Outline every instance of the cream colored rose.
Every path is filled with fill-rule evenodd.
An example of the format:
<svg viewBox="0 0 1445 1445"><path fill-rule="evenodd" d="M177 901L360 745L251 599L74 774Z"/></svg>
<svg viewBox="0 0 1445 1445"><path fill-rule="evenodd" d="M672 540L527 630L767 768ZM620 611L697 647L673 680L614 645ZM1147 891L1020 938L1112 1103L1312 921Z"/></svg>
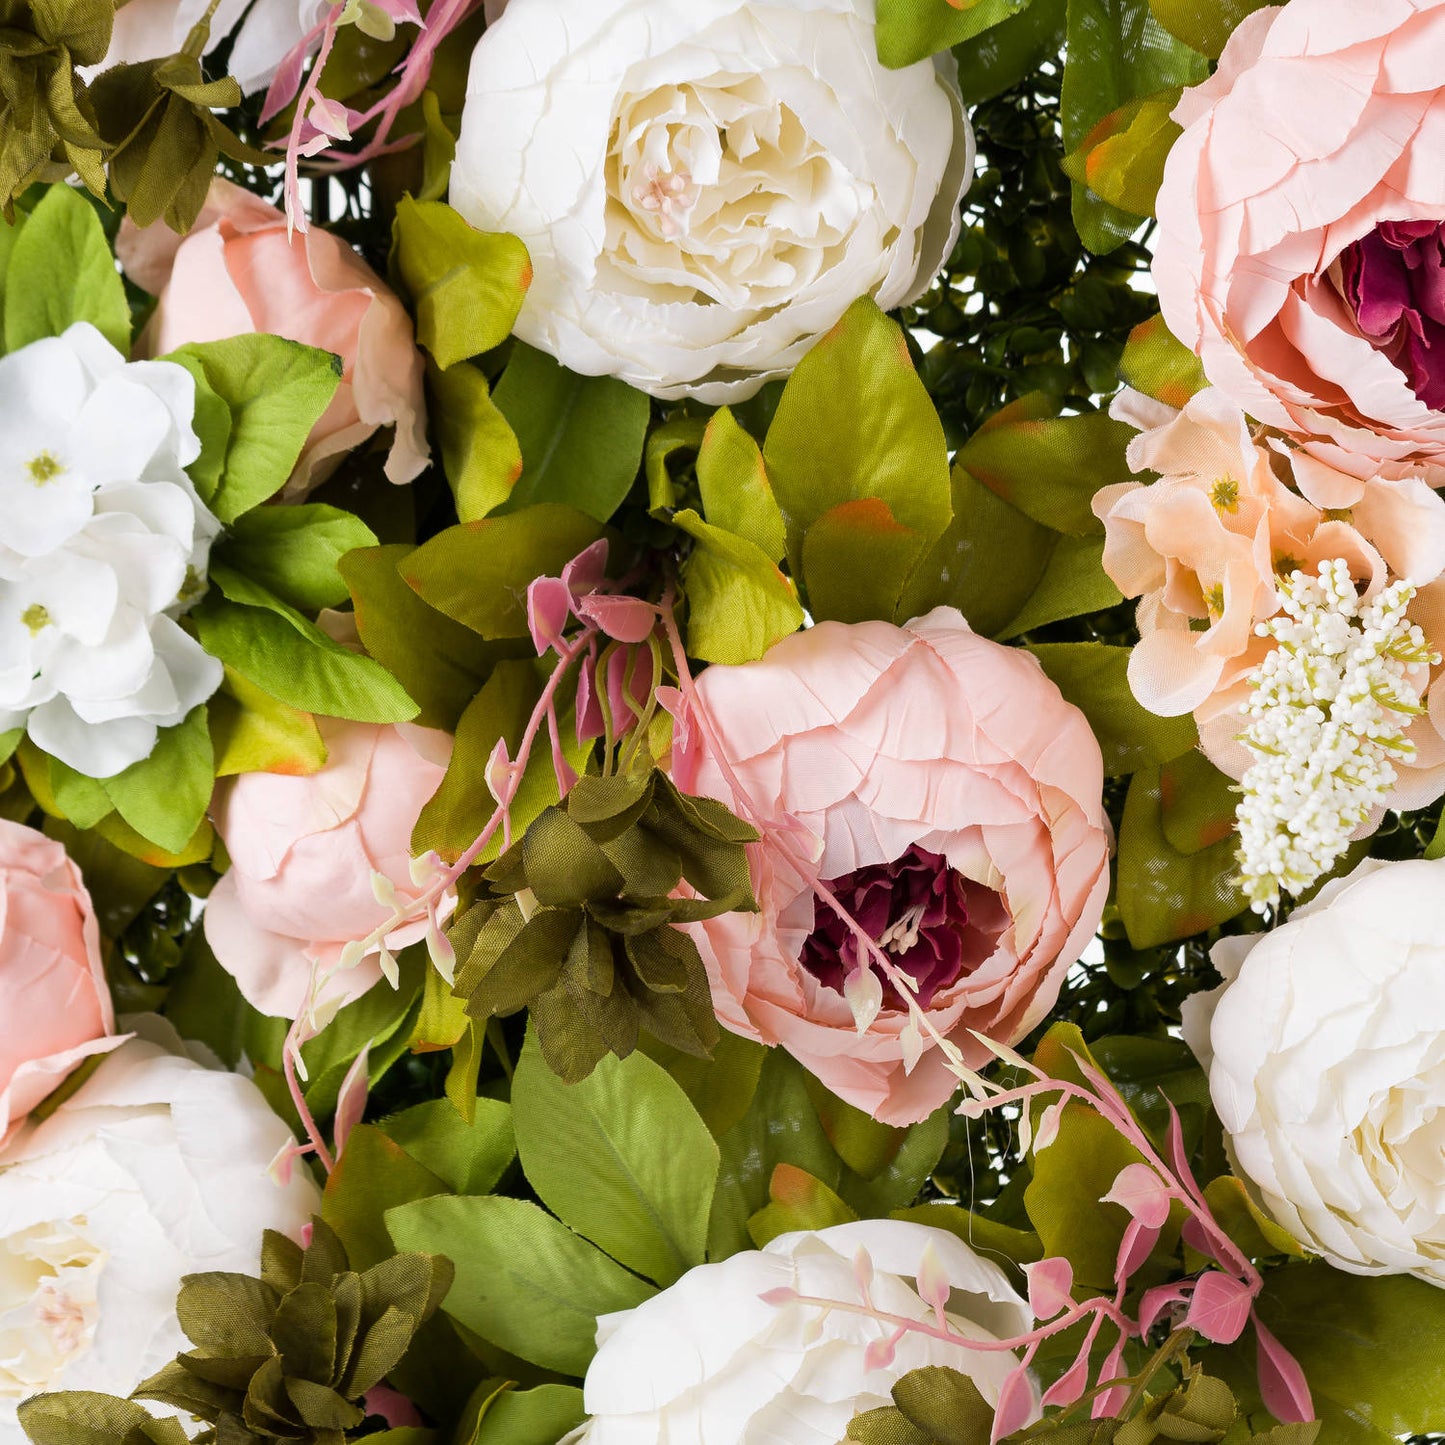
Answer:
<svg viewBox="0 0 1445 1445"><path fill-rule="evenodd" d="M890 72L877 61L872 0L521 0L512 0L474 52L450 201L473 226L519 234L531 251L536 276L516 331L579 373L616 375L655 396L722 403L750 396L767 378L785 375L855 299L866 293L887 309L915 299L937 275L959 232L959 203L973 170L973 140L949 55Z"/></svg>

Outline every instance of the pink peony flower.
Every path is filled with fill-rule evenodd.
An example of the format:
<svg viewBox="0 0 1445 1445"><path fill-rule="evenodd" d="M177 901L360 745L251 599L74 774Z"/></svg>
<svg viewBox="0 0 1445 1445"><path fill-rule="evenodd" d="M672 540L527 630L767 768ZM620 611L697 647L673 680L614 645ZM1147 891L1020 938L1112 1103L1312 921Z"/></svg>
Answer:
<svg viewBox="0 0 1445 1445"><path fill-rule="evenodd" d="M313 963L326 970L339 962L344 945L384 923L390 913L373 895L372 872L386 875L404 904L421 893L410 874L410 836L422 808L442 780L452 747L450 735L410 725L383 726L317 719L329 753L324 768L304 778L252 772L219 784L211 813L231 857L231 867L209 896L204 915L205 935L218 961L235 979L247 1001L264 1013L292 1018L306 999ZM359 966L337 975L324 997L349 1003L381 978L379 951L373 951ZM392 932L386 942L393 951L422 938L427 926L424 918Z"/></svg>
<svg viewBox="0 0 1445 1445"><path fill-rule="evenodd" d="M1364 595L1371 598L1392 580L1407 577L1422 589L1410 613L1437 646L1445 642L1445 582L1445 501L1418 475L1362 481L1280 438L1252 430L1244 414L1217 388L1198 392L1180 412L1127 389L1116 398L1110 413L1142 429L1127 451L1132 470L1160 474L1154 483L1128 482L1099 489L1092 507L1105 525L1104 570L1126 596L1140 597L1137 618L1141 639L1129 658L1129 685L1143 706L1164 716L1194 713L1204 750L1218 768L1239 780L1254 757L1239 739L1251 674L1274 644L1256 635L1256 626L1280 611L1274 580L1299 568L1312 573L1322 561L1344 558ZM1409 729L1416 755L1403 765L1392 807L1421 807L1445 788L1445 739L1427 716Z"/></svg>
<svg viewBox="0 0 1445 1445"><path fill-rule="evenodd" d="M699 713L680 710L673 776L685 791L717 798L763 829L750 854L760 914L730 914L689 926L707 966L719 1020L734 1032L786 1048L839 1096L890 1125L917 1122L948 1099L958 1083L932 1039L909 1039L909 1013L895 988L884 980L882 1011L861 1036L841 984L859 964L859 947L813 890L821 879L915 982L932 1024L976 1066L991 1056L969 1030L1013 1043L1048 1013L1063 978L1098 925L1108 886L1109 827L1102 805L1102 756L1091 729L1027 653L976 637L956 610L942 607L907 625L824 623L781 641L758 663L707 668L697 683ZM914 1042L923 1055L909 1068Z"/></svg>
<svg viewBox="0 0 1445 1445"><path fill-rule="evenodd" d="M143 229L123 221L116 251L129 278L160 299L139 344L146 355L161 356L183 345L254 333L270 333L333 352L343 360L343 379L329 407L320 419L282 495L294 500L318 485L343 457L383 426L396 426L385 470L392 483L409 483L428 462L422 359L415 346L412 324L400 300L344 241L319 227L289 237L284 214L240 187L218 177L192 231L182 238L160 223Z"/></svg>
<svg viewBox="0 0 1445 1445"><path fill-rule="evenodd" d="M1154 274L1168 326L1201 356L1209 380L1259 421L1310 438L1317 453L1362 479L1412 463L1428 463L1432 485L1445 482L1445 350L1437 345L1445 318L1440 226L1445 220L1445 190L1438 161L1445 138L1445 76L1439 64L1445 37L1445 0L1296 0L1251 14L1231 36L1214 77L1185 93L1174 115L1185 128L1169 157L1160 194Z"/></svg>
<svg viewBox="0 0 1445 1445"><path fill-rule="evenodd" d="M62 846L33 829L0 818L0 1038L0 1147L8 1140L28 1112L56 1088L82 1059L109 1050L124 1040L114 1036L114 1012L100 957L98 926L81 874Z"/></svg>

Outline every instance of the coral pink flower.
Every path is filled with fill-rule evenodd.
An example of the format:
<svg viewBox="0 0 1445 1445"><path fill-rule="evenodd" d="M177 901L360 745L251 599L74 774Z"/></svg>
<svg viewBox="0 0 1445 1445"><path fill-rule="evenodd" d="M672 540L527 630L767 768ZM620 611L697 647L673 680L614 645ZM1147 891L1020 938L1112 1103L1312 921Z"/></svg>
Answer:
<svg viewBox="0 0 1445 1445"><path fill-rule="evenodd" d="M1322 561L1343 557L1365 596L1373 596L1392 580L1406 577L1422 589L1410 613L1439 648L1445 634L1445 582L1445 501L1417 475L1362 481L1280 438L1252 431L1245 416L1220 390L1198 392L1180 412L1128 390L1115 399L1111 414L1142 429L1127 451L1132 470L1160 474L1154 483L1128 482L1101 488L1092 505L1106 528L1103 568L1126 596L1140 597L1137 619L1141 637L1128 662L1131 689L1144 706L1161 715L1195 714L1204 750L1215 764L1236 780L1254 758L1239 740L1251 674L1274 644L1256 635L1256 626L1280 610L1274 580L1299 568L1312 573ZM1426 718L1409 729L1416 757L1402 767L1395 807L1422 806L1445 787L1445 739Z"/></svg>
<svg viewBox="0 0 1445 1445"><path fill-rule="evenodd" d="M0 1144L4 1143L27 1114L85 1058L112 1048L124 1040L114 1036L114 1013L100 957L97 921L80 873L61 845L23 825L0 819L0 1031Z"/></svg>
<svg viewBox="0 0 1445 1445"><path fill-rule="evenodd" d="M957 1084L941 1052L925 1032L917 1065L909 1069L909 1013L895 987L884 981L882 1010L861 1036L841 983L860 963L858 945L813 890L822 879L917 988L933 1026L976 1065L991 1057L969 1030L1012 1043L1044 1017L1099 920L1108 886L1109 827L1102 806L1102 758L1092 730L1027 653L977 637L955 609L940 608L907 625L825 623L783 640L758 663L707 668L697 683L699 712L681 710L673 774L684 790L718 798L764 831L750 852L760 913L725 915L690 927L708 968L719 1021L736 1033L785 1047L839 1096L891 1125L915 1122L947 1100Z"/></svg>
<svg viewBox="0 0 1445 1445"><path fill-rule="evenodd" d="M216 957L254 1007L269 1015L292 1017L307 997L313 963L326 970L339 962L344 945L387 921L388 912L373 895L373 871L389 878L403 904L422 891L410 879L410 838L421 809L442 781L453 740L445 733L409 725L383 726L317 719L329 751L326 765L304 778L252 772L219 784L211 812L231 858L231 866L208 898L204 919L206 937ZM381 979L379 952L373 951L360 965L337 976L326 998L354 999ZM424 918L396 930L386 941L393 950L421 939L428 927Z"/></svg>
<svg viewBox="0 0 1445 1445"><path fill-rule="evenodd" d="M1438 347L1445 311L1440 225L1445 221L1445 190L1438 161L1445 143L1445 77L1439 62L1445 38L1445 0L1295 0L1253 13L1234 31L1214 77L1184 94L1174 116L1186 129L1169 156L1157 206L1160 225L1153 272L1170 330L1201 356L1208 379L1257 420L1315 440L1318 453L1362 479L1411 463L1428 463L1435 485L1445 480L1445 351Z"/></svg>
<svg viewBox="0 0 1445 1445"><path fill-rule="evenodd" d="M323 481L345 453L361 445L381 426L396 426L385 470L392 483L410 482L426 467L428 458L422 364L409 317L400 300L344 241L319 227L289 237L284 214L244 189L218 177L192 230L182 238L160 223L141 230L123 221L116 251L129 277L160 300L140 343L147 355L162 356L183 344L267 332L335 353L343 360L343 379L330 405L317 424L282 495L295 499Z"/></svg>

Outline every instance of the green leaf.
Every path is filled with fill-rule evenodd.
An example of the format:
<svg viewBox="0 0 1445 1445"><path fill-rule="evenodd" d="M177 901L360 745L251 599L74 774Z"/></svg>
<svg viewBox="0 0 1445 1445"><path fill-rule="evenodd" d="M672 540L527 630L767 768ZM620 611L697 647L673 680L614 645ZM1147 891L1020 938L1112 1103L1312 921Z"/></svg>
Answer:
<svg viewBox="0 0 1445 1445"><path fill-rule="evenodd" d="M399 568L415 549L405 544L394 544L352 551L340 562L340 571L351 593L357 630L368 653L393 674L421 709L415 720L420 724L452 731L499 659L518 655L518 645L490 643L426 603L404 580ZM528 642L519 645L529 655L533 649Z"/></svg>
<svg viewBox="0 0 1445 1445"><path fill-rule="evenodd" d="M1160 771L1155 767L1139 769L1132 778L1119 834L1117 901L1130 942L1137 949L1153 947L1201 932L1238 915L1248 907L1248 900L1239 885L1236 841L1232 835L1187 855L1174 848L1165 835L1161 813Z"/></svg>
<svg viewBox="0 0 1445 1445"><path fill-rule="evenodd" d="M1166 841L1179 854L1193 854L1231 838L1235 831L1235 815L1239 796L1237 785L1210 762L1202 752L1192 749L1162 766L1160 777L1161 824Z"/></svg>
<svg viewBox="0 0 1445 1445"><path fill-rule="evenodd" d="M5 285L4 340L6 350L14 351L36 340L57 336L76 322L90 322L124 356L130 352L130 314L121 278L95 208L76 190L65 184L51 185L10 246Z"/></svg>
<svg viewBox="0 0 1445 1445"><path fill-rule="evenodd" d="M762 550L745 538L704 521L694 510L682 509L670 521L697 542L682 568L683 589L688 603L686 642L688 655L701 661L739 664L760 658L773 644L801 628L805 615L790 582Z"/></svg>
<svg viewBox="0 0 1445 1445"><path fill-rule="evenodd" d="M314 426L328 406L341 380L341 360L333 354L273 335L257 333L198 344L187 344L163 359L179 363L208 386L230 410L231 424L218 489L203 499L220 520L227 525L277 492L290 476Z"/></svg>
<svg viewBox="0 0 1445 1445"><path fill-rule="evenodd" d="M205 703L193 708L180 725L160 730L153 752L145 759L104 782L105 792L123 819L140 834L171 853L181 851L203 821L214 788L214 758Z"/></svg>
<svg viewBox="0 0 1445 1445"><path fill-rule="evenodd" d="M603 1314L635 1307L656 1291L531 1202L489 1195L485 1197L436 1197L390 1210L386 1223L397 1250L444 1254L456 1265L456 1279L442 1308L467 1329L534 1364L581 1378L595 1351L596 1319Z"/></svg>
<svg viewBox="0 0 1445 1445"><path fill-rule="evenodd" d="M455 209L439 201L417 201L405 195L397 205L393 234L393 264L414 303L418 340L443 368L496 347L510 335L532 279L532 265L525 246L516 236L481 232L470 226Z"/></svg>
<svg viewBox="0 0 1445 1445"><path fill-rule="evenodd" d="M612 377L582 377L565 369L544 353L518 342L494 394L495 404L510 425L522 450L523 470L506 505L510 512L541 502L564 503L605 523L630 489L639 472L651 407L648 397Z"/></svg>
<svg viewBox="0 0 1445 1445"><path fill-rule="evenodd" d="M804 1068L781 1049L772 1049L766 1057L756 1091L744 1118L718 1140L721 1159L709 1226L708 1257L715 1260L753 1247L747 1223L767 1202L769 1184L777 1164L787 1163L804 1170L835 1191L841 1181L842 1166L830 1145L808 1094Z"/></svg>
<svg viewBox="0 0 1445 1445"><path fill-rule="evenodd" d="M1042 574L1027 601L1010 623L996 634L1001 639L1008 639L1054 622L1107 609L1122 602L1122 594L1105 573L1102 566L1104 538L1057 535Z"/></svg>
<svg viewBox="0 0 1445 1445"><path fill-rule="evenodd" d="M530 1036L513 1076L512 1097L519 1154L528 1180L546 1205L564 1222L626 1266L664 1286L705 1259L709 1211L719 1166L718 1147L681 1087L656 1062L636 1051L625 1059L606 1055L584 1081L564 1085L542 1060L535 1036Z"/></svg>
<svg viewBox="0 0 1445 1445"><path fill-rule="evenodd" d="M1409 1276L1359 1277L1317 1261L1266 1271L1257 1308L1267 1327L1304 1368L1327 1445L1382 1445L1387 1440L1445 1431L1445 1290ZM1209 1368L1230 1383L1243 1401L1255 1401L1253 1330L1233 1347L1211 1350L1205 1358Z"/></svg>
<svg viewBox="0 0 1445 1445"><path fill-rule="evenodd" d="M102 781L81 774L55 758L48 758L48 771L55 804L62 815L81 829L90 829L112 811L114 806ZM34 745L27 743L26 752L28 759Z"/></svg>
<svg viewBox="0 0 1445 1445"><path fill-rule="evenodd" d="M411 720L418 710L399 683L380 664L346 649L290 609L284 611L229 602L212 594L192 614L200 642L207 651L266 692L290 706L321 715L377 723L392 723Z"/></svg>
<svg viewBox="0 0 1445 1445"><path fill-rule="evenodd" d="M1078 537L1102 534L1103 525L1091 510L1092 497L1100 487L1129 474L1124 453L1136 431L1100 412L1068 417L1050 416L1053 404L1035 392L993 415L958 452L956 463L1020 511L1046 527Z"/></svg>
<svg viewBox="0 0 1445 1445"><path fill-rule="evenodd" d="M696 474L707 521L753 544L773 562L781 561L785 550L785 532L782 514L771 488L761 449L751 435L736 422L729 408L721 407L708 422L696 460Z"/></svg>
<svg viewBox="0 0 1445 1445"><path fill-rule="evenodd" d="M1304 1258L1306 1251L1293 1237L1265 1214L1250 1196L1243 1182L1235 1175L1222 1175L1209 1182L1204 1191L1206 1200L1215 1219L1230 1237L1251 1259L1258 1260L1281 1255Z"/></svg>
<svg viewBox="0 0 1445 1445"><path fill-rule="evenodd" d="M1203 56L1179 42L1160 25L1145 0L1068 0L1067 45L1061 104L1065 150L1077 151L1100 120L1129 102L1175 85L1193 85L1205 79L1209 66ZM1101 253L1114 249L1140 226L1141 217L1111 206L1077 181L1073 185L1073 216L1080 236L1090 250Z"/></svg>
<svg viewBox="0 0 1445 1445"><path fill-rule="evenodd" d="M716 1139L744 1119L755 1093L767 1050L760 1044L724 1029L709 1060L681 1052L644 1032L638 1046L649 1057L661 1064L682 1088Z"/></svg>
<svg viewBox="0 0 1445 1445"><path fill-rule="evenodd" d="M1189 399L1208 384L1199 359L1169 332L1160 314L1136 326L1131 332L1120 361L1120 378L1127 385L1175 408L1182 409Z"/></svg>
<svg viewBox="0 0 1445 1445"><path fill-rule="evenodd" d="M748 1220L749 1234L755 1246L761 1249L779 1235L799 1230L820 1230L836 1225L855 1221L860 1217L835 1192L809 1173L785 1162L775 1167L769 1183L769 1202Z"/></svg>
<svg viewBox="0 0 1445 1445"><path fill-rule="evenodd" d="M1262 8L1270 0L1149 0L1150 8L1161 25L1184 44L1210 58L1218 58L1234 29L1249 15Z"/></svg>
<svg viewBox="0 0 1445 1445"><path fill-rule="evenodd" d="M545 1384L526 1390L506 1390L495 1398L482 1418L475 1445L553 1445L585 1420L582 1391L573 1385Z"/></svg>
<svg viewBox="0 0 1445 1445"><path fill-rule="evenodd" d="M376 547L378 541L368 526L352 513L323 504L301 504L282 507L258 508L238 518L215 552L219 559L302 611L311 612L341 605L348 597L347 587L338 568L342 558L353 549Z"/></svg>
<svg viewBox="0 0 1445 1445"><path fill-rule="evenodd" d="M331 1175L327 1179L320 1215L343 1242L353 1269L364 1270L391 1256L394 1252L386 1220L388 1210L447 1193L445 1182L374 1125L360 1124L353 1129Z"/></svg>
<svg viewBox="0 0 1445 1445"><path fill-rule="evenodd" d="M328 753L313 715L277 700L233 670L228 668L221 688L209 702L209 718L217 778L259 771L305 776L320 770Z"/></svg>
<svg viewBox="0 0 1445 1445"><path fill-rule="evenodd" d="M1027 8L955 47L960 85L965 102L971 104L990 99L1019 84L1044 60L1057 56L1063 44L1067 0L1033 0Z"/></svg>
<svg viewBox="0 0 1445 1445"><path fill-rule="evenodd" d="M1067 700L1084 712L1101 746L1107 776L1117 776L1178 757L1194 745L1198 734L1191 717L1163 718L1147 711L1134 699L1127 680L1128 648L1091 642L1035 645L1029 648Z"/></svg>
<svg viewBox="0 0 1445 1445"><path fill-rule="evenodd" d="M678 415L649 431L644 452L644 471L648 483L649 505L655 512L671 509L677 505L677 489L669 465L672 458L680 454L696 453L700 450L707 428L702 418Z"/></svg>
<svg viewBox="0 0 1445 1445"><path fill-rule="evenodd" d="M520 510L443 530L400 563L401 575L421 600L488 639L527 637L526 588L538 577L559 575L563 566L603 535L603 528L586 513L556 502L546 502Z"/></svg>
<svg viewBox="0 0 1445 1445"><path fill-rule="evenodd" d="M903 593L897 612L899 618L919 617L939 605L955 606L979 635L996 637L1024 612L1041 581L1058 542L1059 534L1026 516L960 467L953 470L953 519L935 544L921 557Z"/></svg>
<svg viewBox="0 0 1445 1445"><path fill-rule="evenodd" d="M459 721L452 755L442 785L420 813L413 835L413 848L418 854L432 850L452 862L468 848L493 816L496 804L486 784L486 767L499 737L506 740L510 756L516 757L531 713L542 691L535 664L521 660L499 662L488 680ZM558 791L549 748L545 744L534 748L510 810L514 838L519 836L544 809L558 801ZM582 770L588 749L576 744L574 727L566 717L561 722L562 750L575 770ZM502 835L500 828L477 859L481 864L495 859L501 851Z"/></svg>
<svg viewBox="0 0 1445 1445"><path fill-rule="evenodd" d="M477 521L508 501L522 472L523 458L516 436L493 400L486 377L478 367L460 361L444 371L434 364L428 368L428 384L431 394L430 415L435 426L447 480L453 491L459 521Z"/></svg>
<svg viewBox="0 0 1445 1445"><path fill-rule="evenodd" d="M877 38L879 60L889 68L902 68L975 37L1024 9L1031 0L879 0Z"/></svg>
<svg viewBox="0 0 1445 1445"><path fill-rule="evenodd" d="M886 501L875 497L841 503L816 518L804 537L801 564L811 615L818 620L830 619L850 623L876 619L890 621L899 613L900 594L920 552L920 535L897 520Z"/></svg>
<svg viewBox="0 0 1445 1445"><path fill-rule="evenodd" d="M943 1203L929 1203L893 1211L891 1217L947 1230L984 1256L1003 1264L1020 1265L1037 1261L1044 1256L1044 1247L1036 1233L1006 1225L974 1213L959 1205Z"/></svg>
<svg viewBox="0 0 1445 1445"><path fill-rule="evenodd" d="M1062 168L1071 179L1086 186L1095 195L1123 211L1152 217L1168 153L1183 129L1170 118L1180 96L1181 87L1173 85L1151 95L1133 99L1101 119L1077 147L1062 159Z"/></svg>
<svg viewBox="0 0 1445 1445"><path fill-rule="evenodd" d="M383 1132L460 1195L482 1195L491 1192L517 1154L510 1106L497 1100L478 1098L473 1120L468 1124L447 1100L430 1100L417 1105L379 1125Z"/></svg>
<svg viewBox="0 0 1445 1445"><path fill-rule="evenodd" d="M69 1390L35 1395L16 1406L18 1420L24 1432L35 1445L126 1445L133 1440L170 1441L173 1435L164 1426L174 1426L182 1441L186 1438L175 1421L157 1422L144 1407L130 1400L98 1392Z"/></svg>
<svg viewBox="0 0 1445 1445"><path fill-rule="evenodd" d="M841 321L805 357L786 384L763 450L775 495L786 519L788 548L794 577L805 575L805 536L826 513L835 513L811 582L834 583L823 566L836 560L841 550L836 541L845 531L857 537L872 523L883 529L877 542L881 553L869 562L869 594L896 602L913 561L944 531L953 512L947 447L940 419L912 364L901 329L866 298L854 303ZM836 510L846 503L874 502L869 510L843 514ZM871 610L891 617L893 606Z"/></svg>

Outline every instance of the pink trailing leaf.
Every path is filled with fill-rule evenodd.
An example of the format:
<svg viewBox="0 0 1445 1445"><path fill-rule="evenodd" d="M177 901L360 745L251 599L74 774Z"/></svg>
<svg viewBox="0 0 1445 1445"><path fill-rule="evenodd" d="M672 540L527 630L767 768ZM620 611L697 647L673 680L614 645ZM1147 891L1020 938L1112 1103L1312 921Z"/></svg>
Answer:
<svg viewBox="0 0 1445 1445"><path fill-rule="evenodd" d="M1133 1218L1126 1228L1120 1244L1116 1264L1115 1280L1122 1286L1148 1259L1159 1238L1160 1230Z"/></svg>
<svg viewBox="0 0 1445 1445"><path fill-rule="evenodd" d="M1130 1385L1122 1384L1103 1391L1095 1397L1091 1409L1091 1419L1115 1419L1127 1401L1130 1391ZM1097 1383L1101 1385L1115 1379L1124 1379L1128 1373L1124 1361L1124 1351L1128 1336L1121 1335L1101 1364Z"/></svg>
<svg viewBox="0 0 1445 1445"><path fill-rule="evenodd" d="M1221 1271L1209 1271L1198 1278L1192 1293L1184 1323L1215 1343L1228 1344L1238 1339L1243 1332L1250 1316L1254 1292L1247 1284Z"/></svg>
<svg viewBox="0 0 1445 1445"><path fill-rule="evenodd" d="M348 1070L340 1087L333 1126L336 1157L340 1158L350 1134L363 1117L369 1090L369 1078L368 1071L369 1045L362 1049Z"/></svg>
<svg viewBox="0 0 1445 1445"><path fill-rule="evenodd" d="M498 738L490 755L484 774L488 789L494 800L500 802L510 782L513 766L509 756L505 738Z"/></svg>
<svg viewBox="0 0 1445 1445"><path fill-rule="evenodd" d="M946 1308L952 1292L951 1284L945 1267L932 1241L923 1248L915 1282L920 1298L933 1309L936 1322L942 1328L946 1327Z"/></svg>
<svg viewBox="0 0 1445 1445"><path fill-rule="evenodd" d="M890 1367L894 1362L898 1343L904 1332L896 1329L890 1336L870 1341L864 1350L863 1367L865 1372Z"/></svg>
<svg viewBox="0 0 1445 1445"><path fill-rule="evenodd" d="M1187 1300L1192 1288L1186 1283L1165 1283L1146 1290L1141 1299L1138 1312L1138 1323L1141 1335L1147 1335L1169 1307Z"/></svg>
<svg viewBox="0 0 1445 1445"><path fill-rule="evenodd" d="M797 1291L791 1287L784 1286L767 1291L759 1296L760 1300L767 1305L775 1307L782 1307L795 1303L799 1297Z"/></svg>
<svg viewBox="0 0 1445 1445"><path fill-rule="evenodd" d="M1088 1386L1090 1357L1103 1317L1097 1314L1091 1323L1074 1363L1049 1388L1042 1397L1042 1405L1063 1408L1073 1404L1081 1397Z"/></svg>
<svg viewBox="0 0 1445 1445"><path fill-rule="evenodd" d="M1126 1209L1135 1220L1148 1227L1160 1229L1168 1219L1171 1202L1170 1189L1155 1171L1144 1163L1132 1163L1121 1170L1108 1193L1102 1196L1102 1202L1112 1202Z"/></svg>
<svg viewBox="0 0 1445 1445"><path fill-rule="evenodd" d="M608 704L611 711L614 734L621 737L639 721L638 712L644 710L652 692L653 672L653 658L650 650L623 648L613 652L607 660L606 673Z"/></svg>
<svg viewBox="0 0 1445 1445"><path fill-rule="evenodd" d="M1034 1137L1034 1152L1036 1153L1050 1146L1057 1138L1066 1101L1059 1100L1042 1111Z"/></svg>
<svg viewBox="0 0 1445 1445"><path fill-rule="evenodd" d="M314 1232L314 1223L308 1220L301 1228L297 1242L303 1250L309 1249L312 1243Z"/></svg>
<svg viewBox="0 0 1445 1445"><path fill-rule="evenodd" d="M1054 1256L1023 1266L1027 1278L1029 1305L1036 1318L1041 1321L1051 1319L1073 1308L1073 1270L1069 1259Z"/></svg>
<svg viewBox="0 0 1445 1445"><path fill-rule="evenodd" d="M576 734L579 745L583 745L605 735L605 723L596 682L597 657L595 648L582 662L577 685L576 714Z"/></svg>
<svg viewBox="0 0 1445 1445"><path fill-rule="evenodd" d="M1184 1144L1182 1125L1175 1105L1166 1096L1165 1101L1169 1112L1168 1143L1170 1156L1177 1178L1194 1199L1202 1203L1203 1197L1189 1163L1188 1151Z"/></svg>
<svg viewBox="0 0 1445 1445"><path fill-rule="evenodd" d="M397 23L411 23L421 28L424 24L423 18L415 0L370 0L376 7Z"/></svg>
<svg viewBox="0 0 1445 1445"><path fill-rule="evenodd" d="M1209 1259L1219 1262L1217 1245L1207 1226L1197 1217L1191 1214L1186 1218L1181 1233L1183 1240L1196 1252Z"/></svg>
<svg viewBox="0 0 1445 1445"><path fill-rule="evenodd" d="M580 598L594 592L603 585L609 552L609 545L606 539L601 539L585 549L563 567L560 580L567 586L572 596Z"/></svg>
<svg viewBox="0 0 1445 1445"><path fill-rule="evenodd" d="M547 710L547 717L552 763L560 797L565 797L575 785L578 780L577 774L565 757L561 742L555 705Z"/></svg>
<svg viewBox="0 0 1445 1445"><path fill-rule="evenodd" d="M561 578L539 577L529 585L527 593L527 615L530 634L539 656L544 656L548 650L560 650L565 630L571 614L573 595Z"/></svg>
<svg viewBox="0 0 1445 1445"><path fill-rule="evenodd" d="M385 1385L376 1385L362 1396L363 1407L367 1415L380 1417L390 1429L422 1427L425 1422L414 1404L408 1397Z"/></svg>
<svg viewBox="0 0 1445 1445"><path fill-rule="evenodd" d="M1316 1419L1311 1394L1302 1368L1294 1357L1263 1324L1256 1311L1252 1313L1257 1343L1257 1368L1261 1399L1274 1418L1284 1424L1309 1422Z"/></svg>
<svg viewBox="0 0 1445 1445"><path fill-rule="evenodd" d="M1006 1379L999 1393L991 1435L991 1445L1022 1428L1032 1420L1035 1409L1035 1394L1027 1358Z"/></svg>
<svg viewBox="0 0 1445 1445"><path fill-rule="evenodd" d="M860 1244L853 1257L853 1270L863 1303L871 1305L871 1288L874 1277L874 1266L872 1258L865 1246Z"/></svg>
<svg viewBox="0 0 1445 1445"><path fill-rule="evenodd" d="M300 89L307 59L326 28L327 21L324 17L312 27L283 58L267 91L259 121L264 126L289 105Z"/></svg>
<svg viewBox="0 0 1445 1445"><path fill-rule="evenodd" d="M852 1012L857 1033L861 1034L867 1031L880 1013L884 999L882 985L876 973L866 963L862 963L845 977L843 988L844 997Z"/></svg>
<svg viewBox="0 0 1445 1445"><path fill-rule="evenodd" d="M606 635L616 641L627 643L641 643L651 635L658 618L658 610L655 605L633 596L590 593L577 599L575 609L580 616L593 623Z"/></svg>

